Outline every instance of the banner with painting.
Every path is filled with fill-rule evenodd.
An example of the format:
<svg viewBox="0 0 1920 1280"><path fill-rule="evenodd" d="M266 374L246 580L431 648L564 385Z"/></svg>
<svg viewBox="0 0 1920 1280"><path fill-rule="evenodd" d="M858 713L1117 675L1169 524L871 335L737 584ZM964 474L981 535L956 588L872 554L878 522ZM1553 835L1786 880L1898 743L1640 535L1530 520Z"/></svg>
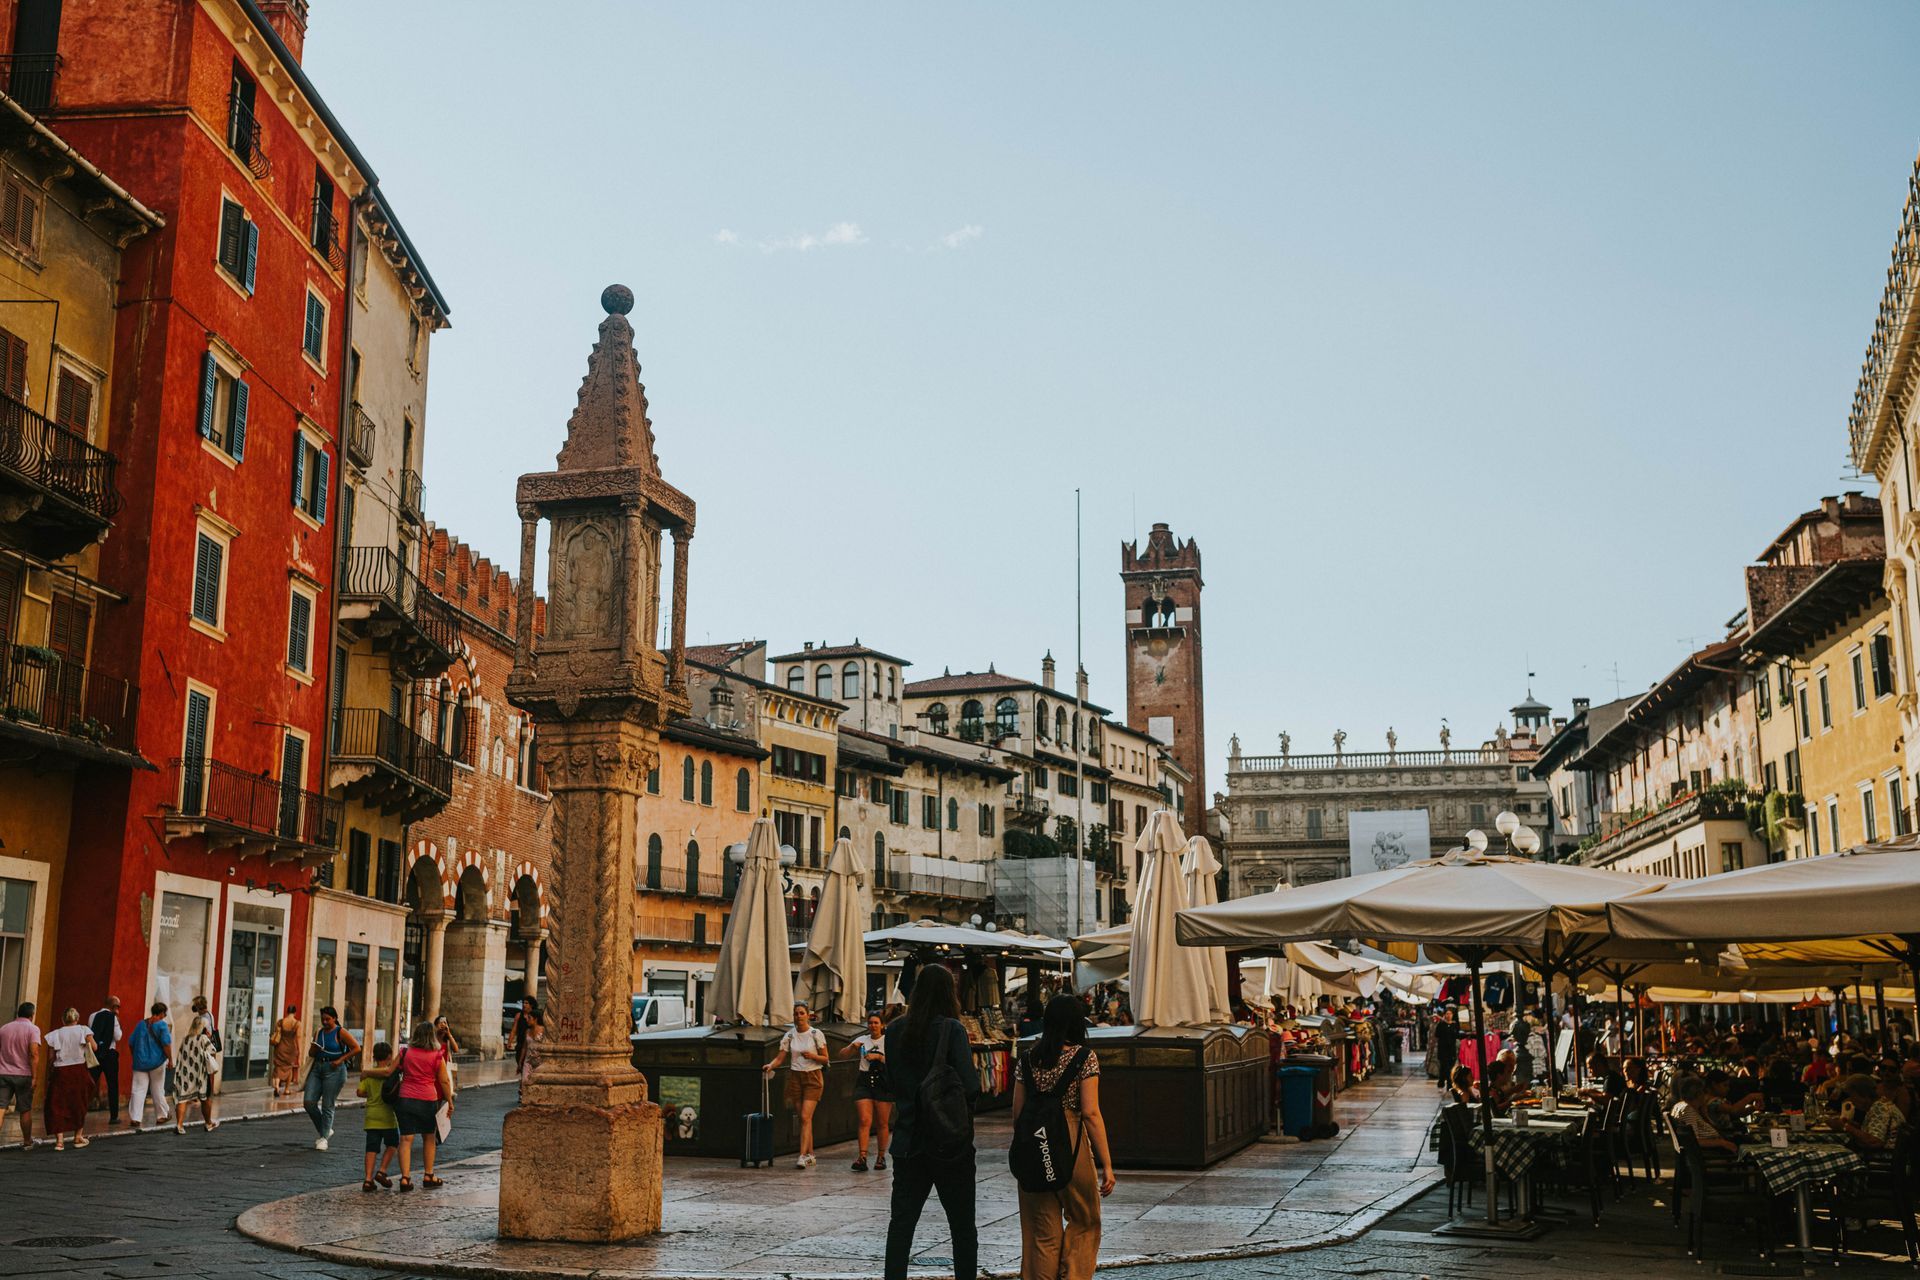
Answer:
<svg viewBox="0 0 1920 1280"><path fill-rule="evenodd" d="M1348 813L1349 851L1349 874L1355 875L1398 868L1431 856L1431 836L1428 810L1353 810Z"/></svg>

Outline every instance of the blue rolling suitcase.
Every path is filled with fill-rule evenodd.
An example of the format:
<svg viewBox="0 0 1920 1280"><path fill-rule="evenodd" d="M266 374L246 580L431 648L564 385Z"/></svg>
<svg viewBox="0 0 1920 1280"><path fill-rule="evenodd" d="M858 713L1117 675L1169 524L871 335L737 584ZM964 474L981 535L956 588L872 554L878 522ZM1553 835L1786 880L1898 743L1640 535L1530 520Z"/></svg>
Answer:
<svg viewBox="0 0 1920 1280"><path fill-rule="evenodd" d="M767 1076L762 1072L761 1109L756 1113L747 1113L744 1117L744 1142L741 1167L758 1167L763 1163L771 1167L773 1160L773 1118L770 1113Z"/></svg>

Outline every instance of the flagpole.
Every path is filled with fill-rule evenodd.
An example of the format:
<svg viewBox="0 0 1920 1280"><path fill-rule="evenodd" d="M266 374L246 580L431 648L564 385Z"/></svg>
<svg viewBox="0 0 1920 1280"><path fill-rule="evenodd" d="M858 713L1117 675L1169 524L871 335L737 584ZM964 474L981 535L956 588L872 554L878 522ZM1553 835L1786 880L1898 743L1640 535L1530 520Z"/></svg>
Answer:
<svg viewBox="0 0 1920 1280"><path fill-rule="evenodd" d="M1076 711L1074 741L1076 782L1075 833L1072 867L1072 904L1070 938L1083 931L1084 909L1081 899L1083 890L1083 851L1085 843L1084 805L1085 797L1085 747L1080 738L1085 712L1084 689L1082 581L1081 490L1076 488L1075 558L1076 572L1076 633L1075 666Z"/></svg>

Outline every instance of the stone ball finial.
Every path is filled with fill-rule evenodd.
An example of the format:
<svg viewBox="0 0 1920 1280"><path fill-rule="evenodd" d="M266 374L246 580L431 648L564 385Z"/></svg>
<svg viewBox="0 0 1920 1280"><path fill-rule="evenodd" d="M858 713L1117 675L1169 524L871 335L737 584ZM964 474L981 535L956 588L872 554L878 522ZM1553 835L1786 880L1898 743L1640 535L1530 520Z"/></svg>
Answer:
<svg viewBox="0 0 1920 1280"><path fill-rule="evenodd" d="M613 284L606 287L601 294L601 305L608 314L626 315L632 310L635 298L632 290L624 285Z"/></svg>

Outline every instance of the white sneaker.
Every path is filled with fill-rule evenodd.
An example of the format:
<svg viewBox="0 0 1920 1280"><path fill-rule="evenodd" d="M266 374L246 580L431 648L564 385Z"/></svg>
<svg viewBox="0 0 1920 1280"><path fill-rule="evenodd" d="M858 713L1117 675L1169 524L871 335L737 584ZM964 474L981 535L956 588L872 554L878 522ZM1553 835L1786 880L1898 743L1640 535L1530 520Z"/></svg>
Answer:
<svg viewBox="0 0 1920 1280"><path fill-rule="evenodd" d="M328 1150L329 1143L327 1138L323 1137L316 1139L314 1149L318 1151L324 1151Z"/></svg>
<svg viewBox="0 0 1920 1280"><path fill-rule="evenodd" d="M796 1159L794 1168L804 1170L809 1166L806 1157L802 1156Z"/></svg>
<svg viewBox="0 0 1920 1280"><path fill-rule="evenodd" d="M805 1158L806 1165L810 1167L817 1164L817 1158L810 1152Z"/></svg>

